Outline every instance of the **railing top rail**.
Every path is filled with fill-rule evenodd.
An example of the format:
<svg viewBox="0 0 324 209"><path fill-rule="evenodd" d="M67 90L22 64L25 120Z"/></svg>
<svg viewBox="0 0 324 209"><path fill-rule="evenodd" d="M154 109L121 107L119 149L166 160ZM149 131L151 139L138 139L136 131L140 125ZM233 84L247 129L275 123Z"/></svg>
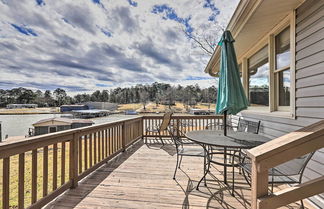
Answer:
<svg viewBox="0 0 324 209"><path fill-rule="evenodd" d="M254 161L259 163L264 161L265 166L264 168L260 168L261 170L270 168L298 157L324 147L324 120L323 120L308 126L300 129L270 141L247 151L247 153Z"/></svg>
<svg viewBox="0 0 324 209"><path fill-rule="evenodd" d="M219 118L223 118L223 115L172 115L172 119L208 119ZM162 115L145 115L144 114L143 119L160 119L164 116Z"/></svg>
<svg viewBox="0 0 324 209"><path fill-rule="evenodd" d="M94 130L99 130L103 128L113 126L127 122L136 121L143 118L141 116L136 116L129 119L121 119L117 121L100 124L86 127L82 127L58 132L52 133L26 138L19 140L4 142L0 143L0 159L8 155L17 154L21 152L25 151L33 147L36 148L53 144L53 141L61 142L70 140L74 134L81 134L93 131ZM15 152L9 151L16 149Z"/></svg>

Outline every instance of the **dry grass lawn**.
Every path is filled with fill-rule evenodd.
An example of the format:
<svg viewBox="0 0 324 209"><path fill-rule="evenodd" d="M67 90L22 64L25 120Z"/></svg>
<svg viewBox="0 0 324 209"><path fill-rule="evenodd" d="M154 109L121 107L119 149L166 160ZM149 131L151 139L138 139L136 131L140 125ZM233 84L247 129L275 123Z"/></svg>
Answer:
<svg viewBox="0 0 324 209"><path fill-rule="evenodd" d="M147 104L145 110L143 109L143 105L140 103L126 104L122 104L118 105L118 111L133 110L135 110L141 112L163 112L168 111L170 110L169 105L164 105L160 104L156 105L156 103L152 102L151 102ZM183 103L179 102L176 102L175 105L171 106L171 110L178 112L184 113L188 111ZM191 108L203 109L208 110L209 104L207 103L198 103L197 105L193 106L189 106L189 110ZM210 110L214 110L215 108L215 104L211 104L210 106Z"/></svg>

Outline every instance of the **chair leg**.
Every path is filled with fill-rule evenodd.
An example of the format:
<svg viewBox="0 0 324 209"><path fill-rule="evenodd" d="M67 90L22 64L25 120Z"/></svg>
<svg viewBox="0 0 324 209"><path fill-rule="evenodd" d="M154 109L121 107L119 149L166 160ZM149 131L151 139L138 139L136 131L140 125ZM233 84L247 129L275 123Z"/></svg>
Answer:
<svg viewBox="0 0 324 209"><path fill-rule="evenodd" d="M162 143L162 146L164 146L164 143L162 138L160 134L160 131L159 133L159 137Z"/></svg>
<svg viewBox="0 0 324 209"><path fill-rule="evenodd" d="M248 176L246 175L250 175L246 173L244 169L242 169L242 172L244 177L246 181L249 185L250 187L251 185L251 183Z"/></svg>
<svg viewBox="0 0 324 209"><path fill-rule="evenodd" d="M235 196L234 192L235 182L235 177L234 170L235 172L234 160L236 152L237 151L233 151L232 162L232 196L234 197Z"/></svg>
<svg viewBox="0 0 324 209"><path fill-rule="evenodd" d="M182 156L183 157L181 154L179 163L178 168L180 168L182 160Z"/></svg>
<svg viewBox="0 0 324 209"><path fill-rule="evenodd" d="M179 156L177 153L177 160L175 169L173 179L175 180L176 173L178 166L179 160Z"/></svg>
<svg viewBox="0 0 324 209"><path fill-rule="evenodd" d="M301 209L304 209L304 205L303 200L299 200L301 201Z"/></svg>
<svg viewBox="0 0 324 209"><path fill-rule="evenodd" d="M206 171L206 155L204 158L204 174ZM204 178L204 185L207 186L206 178Z"/></svg>

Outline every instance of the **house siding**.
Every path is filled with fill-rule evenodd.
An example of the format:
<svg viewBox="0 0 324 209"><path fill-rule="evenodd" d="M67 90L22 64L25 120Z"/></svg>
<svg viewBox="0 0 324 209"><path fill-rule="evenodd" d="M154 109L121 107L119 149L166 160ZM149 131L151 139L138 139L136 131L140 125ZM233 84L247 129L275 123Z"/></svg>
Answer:
<svg viewBox="0 0 324 209"><path fill-rule="evenodd" d="M324 0L308 0L301 5L296 11L296 102L296 118L294 119L279 117L269 114L253 113L249 111L243 111L240 115L246 118L254 120L261 120L260 133L271 138L275 138L306 126L318 121L324 119ZM324 171L324 148L315 153L308 165L304 173L304 180L306 181L323 175ZM324 208L324 193L309 199L320 208Z"/></svg>

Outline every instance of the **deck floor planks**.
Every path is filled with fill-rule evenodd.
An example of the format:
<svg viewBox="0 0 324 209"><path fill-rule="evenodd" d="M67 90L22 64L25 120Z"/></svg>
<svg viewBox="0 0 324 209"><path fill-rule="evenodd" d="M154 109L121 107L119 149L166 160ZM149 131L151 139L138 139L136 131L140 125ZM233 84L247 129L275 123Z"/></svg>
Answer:
<svg viewBox="0 0 324 209"><path fill-rule="evenodd" d="M213 166L211 172L214 176L208 176L208 183L206 188L202 183L199 191L196 190L196 186L203 173L203 159L195 157L184 157L181 168L178 170L176 180L172 180L176 158L173 145L169 142L163 147L158 144L153 144L145 145L140 141L128 150L100 168L82 181L76 189L70 190L47 206L46 209L59 208L148 208L211 208L250 208L250 190L242 175L236 174L236 184L235 197L232 197L225 185L221 182L222 178L222 168ZM299 204L291 204L288 208L298 208ZM231 179L231 171L227 179Z"/></svg>

